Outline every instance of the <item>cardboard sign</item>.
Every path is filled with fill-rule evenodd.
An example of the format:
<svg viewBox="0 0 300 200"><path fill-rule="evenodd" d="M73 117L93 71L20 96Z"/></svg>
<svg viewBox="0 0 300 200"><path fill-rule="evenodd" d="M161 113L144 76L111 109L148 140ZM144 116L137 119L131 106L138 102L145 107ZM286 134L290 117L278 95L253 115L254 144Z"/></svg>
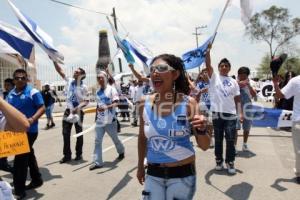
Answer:
<svg viewBox="0 0 300 200"><path fill-rule="evenodd" d="M5 131L1 131L0 134L0 158L9 156L22 154L30 152L30 150L27 135L25 132L21 133Z"/></svg>

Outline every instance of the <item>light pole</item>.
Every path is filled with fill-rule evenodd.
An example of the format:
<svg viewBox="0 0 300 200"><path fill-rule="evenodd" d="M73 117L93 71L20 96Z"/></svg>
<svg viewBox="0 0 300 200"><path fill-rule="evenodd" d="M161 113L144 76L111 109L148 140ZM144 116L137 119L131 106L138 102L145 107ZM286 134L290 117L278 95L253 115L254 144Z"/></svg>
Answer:
<svg viewBox="0 0 300 200"><path fill-rule="evenodd" d="M206 26L208 25L201 25L203 26L199 26L195 27L195 33L191 33L196 36L196 47L198 48L199 47L198 40L198 36L203 34L202 33L197 31L208 27ZM200 66L198 66L199 74L200 72Z"/></svg>

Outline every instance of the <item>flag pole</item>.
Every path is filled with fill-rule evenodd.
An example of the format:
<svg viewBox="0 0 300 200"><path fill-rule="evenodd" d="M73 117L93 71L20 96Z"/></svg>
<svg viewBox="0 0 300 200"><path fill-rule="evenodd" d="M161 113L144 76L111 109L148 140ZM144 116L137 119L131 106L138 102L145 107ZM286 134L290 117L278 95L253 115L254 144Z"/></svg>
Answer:
<svg viewBox="0 0 300 200"><path fill-rule="evenodd" d="M227 0L227 1L221 15L219 20L215 29L214 34L215 35L212 41L212 43L213 43L217 34L218 29L223 18L225 12L228 7L231 0Z"/></svg>

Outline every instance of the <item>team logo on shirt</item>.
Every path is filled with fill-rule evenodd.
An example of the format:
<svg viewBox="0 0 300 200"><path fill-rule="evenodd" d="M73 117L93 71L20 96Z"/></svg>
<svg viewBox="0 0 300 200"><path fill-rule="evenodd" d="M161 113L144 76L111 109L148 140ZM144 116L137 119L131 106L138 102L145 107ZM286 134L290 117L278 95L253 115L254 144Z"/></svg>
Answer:
<svg viewBox="0 0 300 200"><path fill-rule="evenodd" d="M161 136L154 136L149 139L150 144L153 150L159 152L167 152L173 150L175 147L175 142L170 139L170 138L163 136L159 135Z"/></svg>
<svg viewBox="0 0 300 200"><path fill-rule="evenodd" d="M159 119L157 123L157 127L161 129L167 128L166 127L167 125L166 120L162 119Z"/></svg>

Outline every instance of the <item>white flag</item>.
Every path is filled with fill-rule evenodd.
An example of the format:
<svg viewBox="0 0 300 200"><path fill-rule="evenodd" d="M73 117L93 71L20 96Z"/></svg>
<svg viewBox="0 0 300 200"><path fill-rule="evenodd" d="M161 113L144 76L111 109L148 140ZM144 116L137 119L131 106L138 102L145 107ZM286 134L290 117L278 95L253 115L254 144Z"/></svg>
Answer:
<svg viewBox="0 0 300 200"><path fill-rule="evenodd" d="M246 25L249 23L251 18L253 9L252 2L254 0L240 0L241 12L241 18L242 22Z"/></svg>

